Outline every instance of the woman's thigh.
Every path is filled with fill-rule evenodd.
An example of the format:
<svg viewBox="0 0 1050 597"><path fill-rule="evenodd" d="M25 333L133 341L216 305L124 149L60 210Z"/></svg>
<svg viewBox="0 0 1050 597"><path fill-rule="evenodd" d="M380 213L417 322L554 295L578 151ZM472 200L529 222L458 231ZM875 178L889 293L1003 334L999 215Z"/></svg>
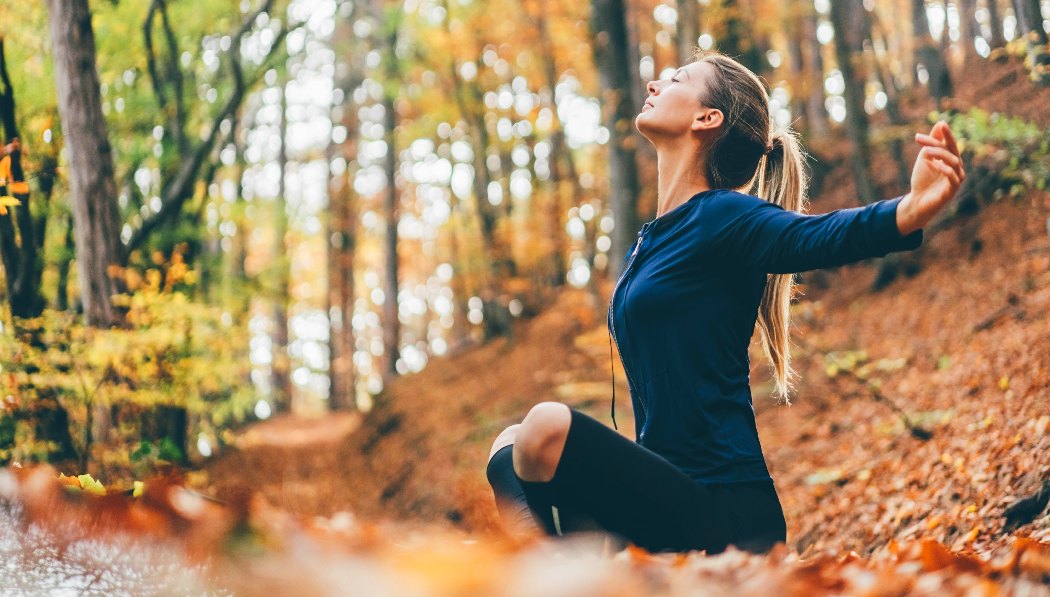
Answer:
<svg viewBox="0 0 1050 597"><path fill-rule="evenodd" d="M734 539L726 507L719 495L696 483L661 456L621 435L592 418L573 409L572 420L561 459L550 485L551 501L587 513L604 528L652 551L704 549L712 552L720 551Z"/></svg>

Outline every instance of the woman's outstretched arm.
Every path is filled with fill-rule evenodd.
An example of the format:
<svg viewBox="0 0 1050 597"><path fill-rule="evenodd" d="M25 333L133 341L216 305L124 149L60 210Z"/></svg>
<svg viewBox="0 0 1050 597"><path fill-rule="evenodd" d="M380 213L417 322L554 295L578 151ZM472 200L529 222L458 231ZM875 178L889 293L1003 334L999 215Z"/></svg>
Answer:
<svg viewBox="0 0 1050 597"><path fill-rule="evenodd" d="M736 193L717 194L702 203L701 225L705 231L705 244L715 256L724 262L774 273L791 273L846 264L896 251L916 249L922 242L922 227L955 195L964 175L957 148L946 123L939 122L928 135L917 135L916 139L923 146L913 170L911 191L902 197L878 202L863 207L843 209L815 216L788 211L758 198Z"/></svg>

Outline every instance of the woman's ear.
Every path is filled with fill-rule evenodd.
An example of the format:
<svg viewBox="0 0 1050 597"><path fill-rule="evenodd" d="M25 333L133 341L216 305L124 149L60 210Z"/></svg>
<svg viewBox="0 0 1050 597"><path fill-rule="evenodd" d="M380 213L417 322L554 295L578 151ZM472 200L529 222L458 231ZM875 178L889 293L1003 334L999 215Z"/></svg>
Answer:
<svg viewBox="0 0 1050 597"><path fill-rule="evenodd" d="M720 110L713 108L703 108L694 119L691 125L691 130L697 131L706 130L714 130L721 126L724 120L724 115Z"/></svg>

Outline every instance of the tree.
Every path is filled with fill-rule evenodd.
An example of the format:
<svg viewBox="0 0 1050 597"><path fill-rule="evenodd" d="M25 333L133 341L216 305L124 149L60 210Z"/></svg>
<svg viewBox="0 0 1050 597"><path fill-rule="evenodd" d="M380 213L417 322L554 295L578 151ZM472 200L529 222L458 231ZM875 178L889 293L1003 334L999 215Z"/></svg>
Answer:
<svg viewBox="0 0 1050 597"><path fill-rule="evenodd" d="M941 50L934 42L930 29L926 13L925 0L912 0L912 15L913 31L915 39L915 61L924 68L928 75L928 84L930 93L933 98L938 109L942 106L944 100L952 95L952 81ZM838 3L832 2L833 7Z"/></svg>
<svg viewBox="0 0 1050 597"><path fill-rule="evenodd" d="M992 49L1004 47L1006 43L1004 35L1000 9L998 0L986 0L988 15L988 23L990 30L989 44Z"/></svg>
<svg viewBox="0 0 1050 597"><path fill-rule="evenodd" d="M678 65L684 65L690 62L697 44L700 33L700 20L697 0L676 0L677 13L678 17L677 28L677 47Z"/></svg>
<svg viewBox="0 0 1050 597"><path fill-rule="evenodd" d="M107 125L102 113L95 57L95 42L87 0L49 0L51 38L59 109L69 162L68 172L74 223L78 274L86 322L91 326L106 327L119 322L120 318L111 298L121 289L118 280L111 275L111 267L124 262L123 248L120 243L120 225L117 208L112 149L108 138Z"/></svg>
<svg viewBox="0 0 1050 597"><path fill-rule="evenodd" d="M242 64L241 47L244 40L251 35L260 20L273 12L277 0L263 0L257 9L248 12L229 38L230 42L226 52L231 90L214 114L207 111L200 120L191 117L191 110L185 99L186 76L181 61L186 54L179 46L177 36L168 13L170 7L167 0L151 0L142 28L146 54L147 69L157 105L164 117L165 158L161 166L160 208L133 227L125 245L128 253L143 246L152 235L165 224L170 225L177 222L185 206L193 197L199 182L210 183L219 163L213 158L214 148L223 146L224 132L234 130L228 124L241 107L248 91L269 67L269 63L279 54L287 33L300 25L281 24L273 36L256 69L246 73ZM166 51L162 54L152 38L159 24ZM196 134L197 126L205 131L202 135Z"/></svg>
<svg viewBox="0 0 1050 597"><path fill-rule="evenodd" d="M12 197L20 203L17 207L0 207L0 254L6 274L7 294L13 316L25 318L37 316L42 312L44 301L40 293L40 284L43 267L42 257L46 211L34 218L29 189L23 166L20 138L15 109L15 92L7 69L3 37L0 35L0 120L4 133L0 147L0 197ZM51 172L44 172L44 180L51 181ZM50 194L50 183L44 196Z"/></svg>
<svg viewBox="0 0 1050 597"><path fill-rule="evenodd" d="M384 0L372 0L373 15L381 23L378 41L383 69L383 92L381 100L384 118L383 128L387 149L384 165L386 185L383 201L383 210L386 227L384 242L385 265L384 270L383 334L384 352L383 379L388 380L397 373L396 365L400 355L399 286L398 226L399 218L399 191L397 185L399 164L396 137L398 122L396 101L397 93L395 85L399 78L400 67L396 53L401 19L403 15L399 7L384 7Z"/></svg>
<svg viewBox="0 0 1050 597"><path fill-rule="evenodd" d="M278 188L274 206L275 229L273 250L276 273L276 282L274 290L273 318L274 324L272 339L272 368L271 368L275 407L279 410L292 410L293 386L291 380L291 361L289 351L289 321L288 306L290 302L289 284L291 276L287 240L289 230L287 192L288 153L287 149L288 109L287 97L288 91L288 81L282 80L280 84L280 110L278 131L279 145L277 160L278 172Z"/></svg>
<svg viewBox="0 0 1050 597"><path fill-rule="evenodd" d="M352 182L357 170L355 163L359 145L359 122L356 103L353 99L353 92L364 80L363 56L352 30L352 18L356 15L338 15L333 41L337 56L347 57L336 64L336 88L342 91L342 101L332 111L332 120L346 130L346 138L340 143L332 141L328 147L329 167L327 236L328 283L327 306L330 321L329 342L329 378L330 382L329 405L333 410L350 410L356 406L354 353L355 349L355 335L352 323L354 312L354 259L357 241L357 199ZM332 166L337 158L347 165L342 172L334 172ZM347 43L338 44L342 40L351 40Z"/></svg>
<svg viewBox="0 0 1050 597"><path fill-rule="evenodd" d="M623 262L640 226L637 210L639 182L636 154L637 137L633 134L634 128L633 120L639 109L632 94L631 73L637 69L637 62L633 63L629 60L625 6L623 0L592 0L590 26L592 31L594 60L599 73L602 120L609 133L608 173L610 201L615 224L609 256L610 262L609 273L612 278L618 277Z"/></svg>
<svg viewBox="0 0 1050 597"><path fill-rule="evenodd" d="M1042 85L1050 85L1050 42L1046 31L1043 26L1043 18L1039 0L1014 0L1015 11L1019 27L1026 40L1027 56L1026 62L1029 66L1031 79Z"/></svg>
<svg viewBox="0 0 1050 597"><path fill-rule="evenodd" d="M846 131L852 146L850 161L857 195L862 203L874 202L877 194L870 170L871 154L869 143L868 119L864 108L867 77L864 57L863 42L870 34L870 19L867 11L860 0L842 0L831 2L830 18L835 31L834 41L836 60L845 83L843 94L846 105Z"/></svg>
<svg viewBox="0 0 1050 597"><path fill-rule="evenodd" d="M976 18L977 6L977 0L959 0L960 24L960 40L963 50L963 58L964 64L971 64L979 57L976 52L975 42L979 33L978 23Z"/></svg>

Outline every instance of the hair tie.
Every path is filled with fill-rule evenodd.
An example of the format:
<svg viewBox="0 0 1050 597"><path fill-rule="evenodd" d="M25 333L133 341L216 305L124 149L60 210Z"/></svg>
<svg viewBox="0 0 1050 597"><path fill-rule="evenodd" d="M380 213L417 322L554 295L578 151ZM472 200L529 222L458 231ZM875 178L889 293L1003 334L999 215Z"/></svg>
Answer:
<svg viewBox="0 0 1050 597"><path fill-rule="evenodd" d="M773 151L773 146L772 142L771 142L766 145L764 153L767 155Z"/></svg>

